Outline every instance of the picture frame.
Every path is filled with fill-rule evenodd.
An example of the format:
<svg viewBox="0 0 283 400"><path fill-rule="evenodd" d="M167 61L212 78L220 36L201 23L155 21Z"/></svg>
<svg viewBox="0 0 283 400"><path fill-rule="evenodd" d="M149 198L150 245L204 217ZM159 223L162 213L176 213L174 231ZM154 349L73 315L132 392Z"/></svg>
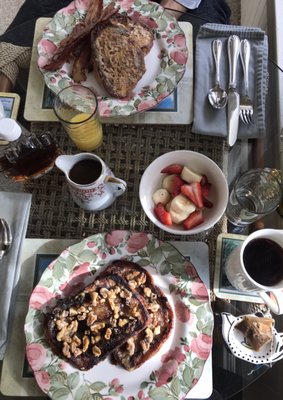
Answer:
<svg viewBox="0 0 283 400"><path fill-rule="evenodd" d="M20 102L20 97L17 93L0 92L0 118L3 113L3 117L8 118L16 119L17 118Z"/></svg>

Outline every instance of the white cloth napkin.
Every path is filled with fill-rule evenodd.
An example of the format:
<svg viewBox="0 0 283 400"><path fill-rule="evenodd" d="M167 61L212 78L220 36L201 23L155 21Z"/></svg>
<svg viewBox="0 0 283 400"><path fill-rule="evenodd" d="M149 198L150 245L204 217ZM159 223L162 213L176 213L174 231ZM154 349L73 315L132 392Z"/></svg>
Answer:
<svg viewBox="0 0 283 400"><path fill-rule="evenodd" d="M215 110L209 103L207 96L209 89L215 85L215 70L211 46L213 39L220 39L223 45L220 69L220 74L221 86L227 90L228 86L229 74L227 50L227 41L229 36L233 34L238 35L240 39L249 39L251 46L251 52L249 72L250 94L254 106L253 125L246 125L239 121L238 137L247 139L261 137L265 134L265 104L267 88L268 45L267 36L264 31L256 27L248 27L228 25L212 24L205 24L200 28L196 42L195 69L194 104L194 117L192 131L196 133L214 136L227 136L227 108L220 110ZM239 56L237 67L237 84L240 95L244 95L244 83L242 67Z"/></svg>
<svg viewBox="0 0 283 400"><path fill-rule="evenodd" d="M5 256L0 263L0 280L1 284L0 299L0 359L2 360L7 346L9 329L11 325L13 312L13 307L15 300L16 291L21 269L20 258L23 241L25 237L28 222L31 203L32 194L20 193L0 192L0 217L5 218L11 228L13 240L10 250Z"/></svg>

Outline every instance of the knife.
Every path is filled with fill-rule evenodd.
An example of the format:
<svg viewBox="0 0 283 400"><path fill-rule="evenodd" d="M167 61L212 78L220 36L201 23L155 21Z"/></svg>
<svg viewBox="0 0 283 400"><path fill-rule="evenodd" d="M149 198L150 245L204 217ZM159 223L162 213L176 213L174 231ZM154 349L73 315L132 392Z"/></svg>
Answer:
<svg viewBox="0 0 283 400"><path fill-rule="evenodd" d="M240 49L240 38L236 35L231 35L228 39L227 47L229 64L229 76L228 99L228 142L229 146L233 146L235 144L237 137L239 121L240 101L240 97L237 91L236 76L237 65Z"/></svg>

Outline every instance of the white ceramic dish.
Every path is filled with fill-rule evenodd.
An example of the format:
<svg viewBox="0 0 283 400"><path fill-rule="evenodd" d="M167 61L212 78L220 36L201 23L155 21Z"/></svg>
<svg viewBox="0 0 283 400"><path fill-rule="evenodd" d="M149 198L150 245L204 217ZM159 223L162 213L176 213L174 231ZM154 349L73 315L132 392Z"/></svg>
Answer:
<svg viewBox="0 0 283 400"><path fill-rule="evenodd" d="M139 191L139 195L142 207L150 220L161 229L173 234L180 235L193 235L204 231L214 226L219 220L223 214L226 208L229 193L227 181L222 171L213 160L200 153L187 150L179 150L166 153L153 161L146 169L141 179ZM196 227L186 231L181 225L177 225L167 226L161 223L156 217L153 210L154 206L152 195L157 189L161 188L161 183L164 176L160 171L165 167L176 163L189 166L192 169L201 174L205 174L212 186L208 199L214 204L211 209L204 209L204 222Z"/></svg>
<svg viewBox="0 0 283 400"><path fill-rule="evenodd" d="M127 116L141 112L154 107L173 91L185 72L188 52L185 35L176 20L157 3L145 0L132 0L122 1L114 0L115 7L119 9L120 14L129 16L135 21L140 21L153 31L154 37L153 47L145 58L146 72L135 88L131 97L120 99L111 97L105 90L97 73L88 72L86 80L82 84L92 89L98 95L100 117L108 117ZM44 77L45 83L52 92L57 93L64 87L74 84L71 73L72 63L67 62L59 69L55 71L44 71L44 65L49 61L60 42L68 36L76 24L80 23L84 18L88 8L87 1L74 0L67 6L57 12L45 28L41 39L38 44L38 65ZM104 0L104 6L108 5L113 0Z"/></svg>
<svg viewBox="0 0 283 400"><path fill-rule="evenodd" d="M69 247L55 260L44 271L30 298L28 312L25 322L26 345L27 358L40 388L53 400L63 399L68 400L80 399L109 398L118 400L151 398L153 400L178 398L185 398L190 389L198 382L212 347L213 315L207 290L192 264L170 243L160 241L152 235L140 232L122 231L114 231L107 233L97 234ZM43 322L46 311L56 303L56 299L77 293L94 280L94 275L110 263L120 258L135 262L147 269L151 274L156 284L163 290L174 311L174 325L170 336L156 354L139 368L130 372L110 362L109 357L88 371L80 371L61 359L52 352L44 337Z"/></svg>
<svg viewBox="0 0 283 400"><path fill-rule="evenodd" d="M234 327L243 319L244 315L236 317L228 313L222 313L222 330L223 338L233 354L236 357L251 363L258 364L262 364L274 362L279 360L283 358L283 333L278 333L273 327L273 339L271 342L267 343L258 351L253 350L246 342L244 334Z"/></svg>

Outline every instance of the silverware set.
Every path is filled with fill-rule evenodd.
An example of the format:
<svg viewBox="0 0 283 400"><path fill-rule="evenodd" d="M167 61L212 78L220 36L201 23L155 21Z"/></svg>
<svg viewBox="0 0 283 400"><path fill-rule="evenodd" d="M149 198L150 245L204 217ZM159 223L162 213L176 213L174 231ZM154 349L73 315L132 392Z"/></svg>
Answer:
<svg viewBox="0 0 283 400"><path fill-rule="evenodd" d="M220 64L222 48L222 42L218 39L212 41L212 49L215 65L215 86L208 91L208 99L211 105L217 109L222 109L228 104L227 110L228 128L228 142L229 146L233 146L235 143L237 138L239 119L240 118L243 123L248 125L253 123L253 104L251 99L249 96L249 66L251 50L250 44L247 39L240 40L237 35L232 35L228 37L227 45L227 49L229 65L229 81L227 93L221 86L220 81ZM237 85L236 77L238 60L239 56L240 56L243 71L244 81L244 95L240 97Z"/></svg>
<svg viewBox="0 0 283 400"><path fill-rule="evenodd" d="M4 218L0 218L0 262L9 250L11 246L12 242L12 235L10 227L8 223Z"/></svg>

